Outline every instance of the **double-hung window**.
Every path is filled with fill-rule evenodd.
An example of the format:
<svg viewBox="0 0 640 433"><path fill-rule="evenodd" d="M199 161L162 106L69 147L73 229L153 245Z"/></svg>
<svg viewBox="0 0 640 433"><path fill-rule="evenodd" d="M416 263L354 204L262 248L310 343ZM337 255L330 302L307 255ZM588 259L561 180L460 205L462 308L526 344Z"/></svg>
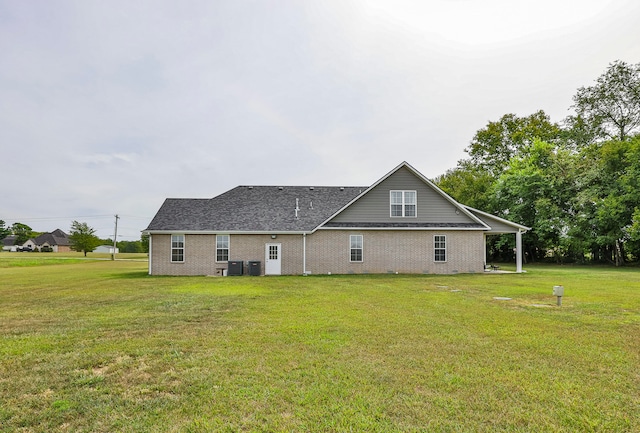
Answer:
<svg viewBox="0 0 640 433"><path fill-rule="evenodd" d="M363 235L350 235L350 262L363 262Z"/></svg>
<svg viewBox="0 0 640 433"><path fill-rule="evenodd" d="M391 217L417 217L417 191L394 190L390 190L390 213Z"/></svg>
<svg viewBox="0 0 640 433"><path fill-rule="evenodd" d="M229 239L229 235L216 235L216 262L225 262L229 260L229 245L230 241Z"/></svg>
<svg viewBox="0 0 640 433"><path fill-rule="evenodd" d="M446 262L446 235L434 235L434 262Z"/></svg>
<svg viewBox="0 0 640 433"><path fill-rule="evenodd" d="M171 235L171 262L184 262L184 255L185 235Z"/></svg>

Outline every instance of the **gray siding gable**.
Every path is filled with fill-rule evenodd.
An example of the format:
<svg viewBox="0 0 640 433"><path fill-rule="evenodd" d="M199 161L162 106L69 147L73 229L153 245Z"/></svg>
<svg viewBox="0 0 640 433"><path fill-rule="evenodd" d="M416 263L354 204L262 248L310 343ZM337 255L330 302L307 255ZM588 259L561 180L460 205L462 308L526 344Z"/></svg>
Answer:
<svg viewBox="0 0 640 433"><path fill-rule="evenodd" d="M323 227L356 227L369 228L373 227L386 228L449 228L486 229L485 225L470 212L421 175L405 162L377 183L327 222ZM417 217L390 217L390 194L391 190L411 190L417 192Z"/></svg>

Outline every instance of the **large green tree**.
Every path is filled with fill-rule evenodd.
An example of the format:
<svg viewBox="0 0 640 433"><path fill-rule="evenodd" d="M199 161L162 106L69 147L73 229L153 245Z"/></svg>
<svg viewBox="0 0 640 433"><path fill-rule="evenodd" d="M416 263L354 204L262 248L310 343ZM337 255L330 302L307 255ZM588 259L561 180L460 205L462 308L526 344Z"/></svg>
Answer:
<svg viewBox="0 0 640 433"><path fill-rule="evenodd" d="M635 65L619 61L611 64L592 86L580 87L573 98L576 115L569 118L568 122L583 140L591 141L595 139L606 140L614 139L624 141L640 131L640 63Z"/></svg>
<svg viewBox="0 0 640 433"><path fill-rule="evenodd" d="M562 249L563 240L570 225L570 200L573 194L573 180L571 174L571 157L569 152L556 149L554 145L540 140L535 141L525 148L520 156L511 159L507 168L499 178L494 187L492 197L496 214L528 226L534 229L525 237L525 249L530 259L541 259L550 254L560 261L565 255Z"/></svg>
<svg viewBox="0 0 640 433"><path fill-rule="evenodd" d="M635 211L640 208L640 136L627 141L614 140L590 145L582 150L577 159L576 179L577 191L574 203L576 214L570 234L576 241L582 243L595 261L609 261L618 265L624 264L628 257L626 246L629 241L632 252L638 253L637 249L633 248L634 219Z"/></svg>
<svg viewBox="0 0 640 433"><path fill-rule="evenodd" d="M617 61L610 65L593 86L581 87L573 99L576 114L566 119L562 126L552 122L542 110L525 117L507 114L476 132L466 151L469 157L458 162L457 166L434 180L436 184L460 202L488 211L533 228L523 239L529 258L552 258L557 260L606 261L620 265L629 260L640 260L640 66ZM490 240L492 251L507 257L511 252L512 238Z"/></svg>
<svg viewBox="0 0 640 433"><path fill-rule="evenodd" d="M477 131L466 151L470 157L470 162L476 167L497 177L508 167L511 158L519 156L537 139L550 143L558 142L562 135L560 127L555 123L551 122L549 116L541 110L525 117L519 117L514 114L506 114L497 121L489 122L486 127Z"/></svg>
<svg viewBox="0 0 640 433"><path fill-rule="evenodd" d="M434 179L434 183L440 188L458 201L472 207L490 212L491 198L491 194L495 178L487 171L472 164L467 159L459 162L457 167L449 170L444 174Z"/></svg>
<svg viewBox="0 0 640 433"><path fill-rule="evenodd" d="M96 230L88 225L87 223L74 221L72 223L69 236L72 250L80 252L81 250L86 258L87 253L93 251L101 242L99 238L95 234Z"/></svg>
<svg viewBox="0 0 640 433"><path fill-rule="evenodd" d="M11 228L12 234L16 236L15 245L22 245L28 240L33 237L33 232L31 228L27 225L17 222L12 224Z"/></svg>

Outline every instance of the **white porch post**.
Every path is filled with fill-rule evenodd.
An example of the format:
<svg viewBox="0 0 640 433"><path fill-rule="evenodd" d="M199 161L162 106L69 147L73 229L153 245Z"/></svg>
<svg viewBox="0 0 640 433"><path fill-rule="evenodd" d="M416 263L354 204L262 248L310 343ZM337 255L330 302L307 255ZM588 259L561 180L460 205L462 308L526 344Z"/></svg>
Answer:
<svg viewBox="0 0 640 433"><path fill-rule="evenodd" d="M516 272L521 274L522 270L522 233L519 229L516 233Z"/></svg>
<svg viewBox="0 0 640 433"><path fill-rule="evenodd" d="M484 255L484 260L483 264L485 271L487 268L487 243L486 241L487 237L486 233L483 233L483 237Z"/></svg>

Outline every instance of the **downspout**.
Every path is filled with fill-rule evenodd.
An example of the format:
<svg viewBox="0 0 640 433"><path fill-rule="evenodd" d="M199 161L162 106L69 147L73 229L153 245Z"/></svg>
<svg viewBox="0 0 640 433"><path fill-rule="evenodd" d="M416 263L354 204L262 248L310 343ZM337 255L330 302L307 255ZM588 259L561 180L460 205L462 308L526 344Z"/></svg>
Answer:
<svg viewBox="0 0 640 433"><path fill-rule="evenodd" d="M303 275L307 275L306 266L306 233L303 233Z"/></svg>
<svg viewBox="0 0 640 433"><path fill-rule="evenodd" d="M148 275L152 275L152 236L153 235L149 234L149 243L148 262Z"/></svg>

